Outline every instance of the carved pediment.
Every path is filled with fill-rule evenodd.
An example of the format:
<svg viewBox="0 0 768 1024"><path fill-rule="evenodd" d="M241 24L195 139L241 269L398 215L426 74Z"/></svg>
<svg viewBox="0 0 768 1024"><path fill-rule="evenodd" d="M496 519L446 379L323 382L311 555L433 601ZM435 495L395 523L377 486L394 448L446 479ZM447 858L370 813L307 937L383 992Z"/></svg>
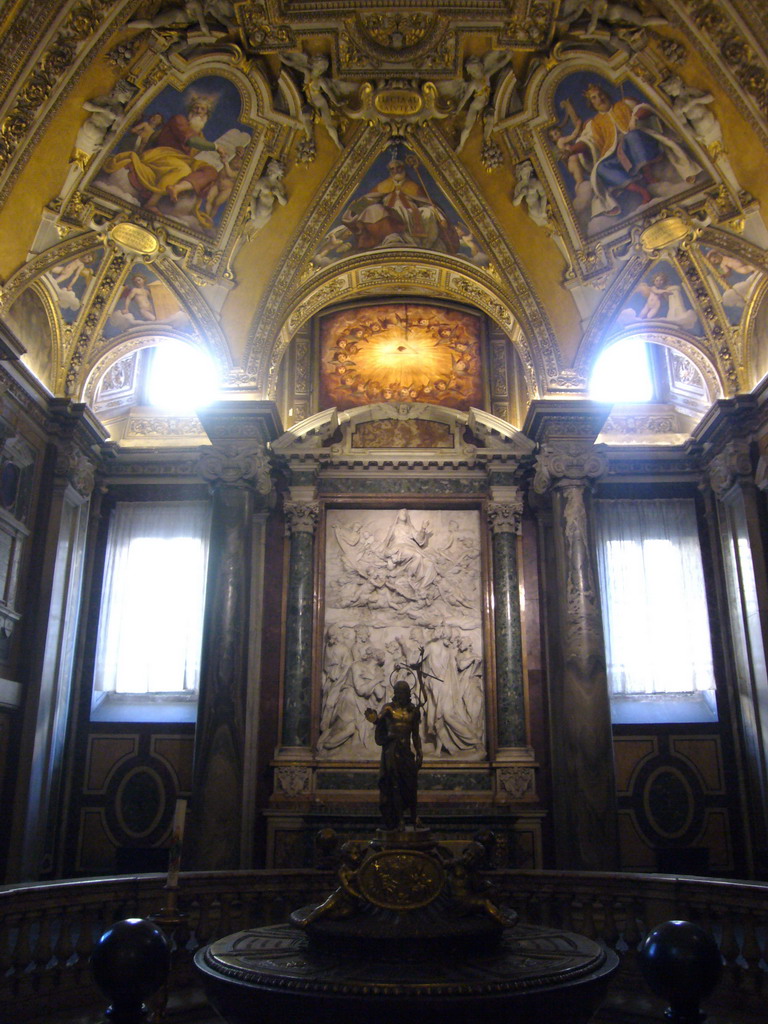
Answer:
<svg viewBox="0 0 768 1024"><path fill-rule="evenodd" d="M274 453L294 463L313 461L326 465L361 464L429 465L434 467L468 465L506 458L517 460L531 455L535 447L532 441L504 420L477 409L466 413L427 403L378 403L342 412L332 409L317 414L295 425L272 444Z"/></svg>

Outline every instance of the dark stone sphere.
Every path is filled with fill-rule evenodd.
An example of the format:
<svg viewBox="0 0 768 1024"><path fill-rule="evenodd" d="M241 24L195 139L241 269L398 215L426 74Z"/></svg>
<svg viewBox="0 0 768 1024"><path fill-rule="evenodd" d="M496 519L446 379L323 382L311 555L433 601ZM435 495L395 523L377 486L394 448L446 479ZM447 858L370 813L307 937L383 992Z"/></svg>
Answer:
<svg viewBox="0 0 768 1024"><path fill-rule="evenodd" d="M140 1007L144 1000L156 992L167 979L170 965L170 952L168 943L162 931L150 921L137 918L130 918L116 923L101 936L91 955L91 965L94 978L98 986L112 1001L115 1008Z"/></svg>
<svg viewBox="0 0 768 1024"><path fill-rule="evenodd" d="M715 988L722 970L721 956L714 939L699 925L687 921L673 920L659 925L649 933L639 952L641 970L644 978L652 992L666 1000L672 1008L694 1008Z"/></svg>

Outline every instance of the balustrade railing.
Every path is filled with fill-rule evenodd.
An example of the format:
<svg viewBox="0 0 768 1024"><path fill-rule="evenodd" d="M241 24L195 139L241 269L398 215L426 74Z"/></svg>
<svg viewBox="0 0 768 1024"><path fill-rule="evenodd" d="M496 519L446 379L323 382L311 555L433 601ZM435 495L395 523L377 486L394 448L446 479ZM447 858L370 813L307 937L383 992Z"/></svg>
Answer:
<svg viewBox="0 0 768 1024"><path fill-rule="evenodd" d="M673 876L542 871L497 871L491 876L499 892L499 900L515 908L524 922L563 928L593 937L619 953L625 985L634 985L636 951L648 931L665 920L680 919L695 921L711 933L717 942L726 966L718 1000L728 1005L732 1021L761 1020L768 981L768 884ZM88 959L96 940L115 920L156 915L167 902L163 875L145 875L0 887L0 1019L16 1022L40 1020L70 1008L102 1006L103 998L93 986ZM192 958L196 950L213 939L248 927L285 921L292 909L323 898L335 884L331 872L292 870L261 870L223 873L183 873L177 896L182 922L173 929L174 952L171 988L189 986L194 977Z"/></svg>

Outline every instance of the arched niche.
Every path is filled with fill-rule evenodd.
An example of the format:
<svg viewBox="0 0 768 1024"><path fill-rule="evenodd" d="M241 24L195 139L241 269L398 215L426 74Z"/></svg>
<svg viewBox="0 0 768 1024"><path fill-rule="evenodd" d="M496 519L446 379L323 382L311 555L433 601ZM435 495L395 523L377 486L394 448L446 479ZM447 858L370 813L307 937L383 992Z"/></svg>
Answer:
<svg viewBox="0 0 768 1024"><path fill-rule="evenodd" d="M453 304L486 316L497 329L494 334L506 338L518 361L527 400L539 397L546 388L547 375L541 352L528 342L514 312L500 288L485 275L476 275L456 261L445 258L427 261L411 252L374 260L362 257L343 268L315 276L296 295L271 349L254 358L254 371L249 376L269 399L277 396L281 362L292 340L310 321L329 309L347 302L369 302L430 301Z"/></svg>

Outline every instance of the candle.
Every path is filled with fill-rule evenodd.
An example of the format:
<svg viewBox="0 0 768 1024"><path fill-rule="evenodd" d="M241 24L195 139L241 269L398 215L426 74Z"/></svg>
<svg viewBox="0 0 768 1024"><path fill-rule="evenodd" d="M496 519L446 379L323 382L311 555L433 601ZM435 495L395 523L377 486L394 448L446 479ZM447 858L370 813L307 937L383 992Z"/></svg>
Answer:
<svg viewBox="0 0 768 1024"><path fill-rule="evenodd" d="M181 856L187 801L183 799L177 799L173 822L169 858L169 865L166 888L178 888L178 879L180 868Z"/></svg>

